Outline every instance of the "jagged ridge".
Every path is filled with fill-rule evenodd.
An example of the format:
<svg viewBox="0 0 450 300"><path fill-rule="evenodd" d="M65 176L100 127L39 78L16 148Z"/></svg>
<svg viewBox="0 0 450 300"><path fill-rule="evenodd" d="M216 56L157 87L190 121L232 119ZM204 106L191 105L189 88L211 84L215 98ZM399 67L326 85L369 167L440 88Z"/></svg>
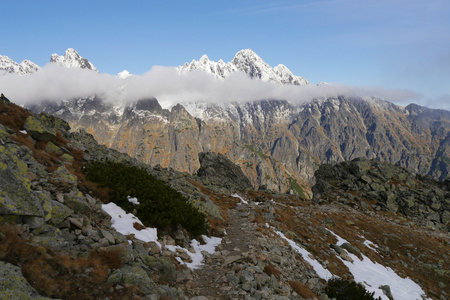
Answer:
<svg viewBox="0 0 450 300"><path fill-rule="evenodd" d="M218 62L210 61L207 55L203 55L198 61L194 60L190 62L178 67L179 72L190 72L196 70L201 70L214 75L219 78L227 78L236 71L240 71L244 73L252 79L258 79L267 82L275 83L281 85L285 84L300 85L310 84L305 78L295 75L285 66L281 64L273 68L265 62L254 52L250 48L237 52L234 58L230 62L226 63L220 59Z"/></svg>

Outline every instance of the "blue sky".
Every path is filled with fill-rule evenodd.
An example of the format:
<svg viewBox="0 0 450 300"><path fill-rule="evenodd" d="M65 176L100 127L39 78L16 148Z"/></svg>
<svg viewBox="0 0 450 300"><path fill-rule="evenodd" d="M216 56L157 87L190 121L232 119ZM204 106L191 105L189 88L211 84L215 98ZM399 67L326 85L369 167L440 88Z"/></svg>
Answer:
<svg viewBox="0 0 450 300"><path fill-rule="evenodd" d="M136 74L143 74L155 65L177 66L207 54L211 60L230 61L236 52L242 49L250 48L272 66L283 63L295 74L305 77L313 84L321 81L367 87L381 87L387 89L407 89L422 95L422 99L411 99L438 108L443 102L450 103L450 11L450 1L446 0L392 0L256 1L113 1L2 1L2 35L0 41L0 54L8 56L18 62L28 59L42 66L48 62L52 53L64 54L66 48L74 48L84 57L88 59L103 73L116 74L124 69Z"/></svg>

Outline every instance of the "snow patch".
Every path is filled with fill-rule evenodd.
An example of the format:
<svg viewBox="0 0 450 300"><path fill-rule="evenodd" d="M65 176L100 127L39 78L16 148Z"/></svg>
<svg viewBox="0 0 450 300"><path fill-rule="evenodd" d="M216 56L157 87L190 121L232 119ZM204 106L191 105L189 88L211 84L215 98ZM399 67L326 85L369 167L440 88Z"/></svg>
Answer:
<svg viewBox="0 0 450 300"><path fill-rule="evenodd" d="M356 282L362 283L368 291L375 292L374 297L388 300L388 298L379 287L385 285L389 285L393 298L397 300L404 300L419 299L417 300L427 299L425 293L420 286L409 278L402 278L395 273L392 269L372 261L367 257L362 254L362 261L355 255L351 253L348 253L353 260L353 262L351 262L344 260L338 256L341 260L348 268L352 274ZM338 239L338 245L348 242L331 231L327 230ZM374 244L370 242L364 241L364 245Z"/></svg>
<svg viewBox="0 0 450 300"><path fill-rule="evenodd" d="M140 220L137 217L130 213L126 213L123 209L111 201L110 203L102 205L102 209L111 216L112 226L115 230L124 235L134 234L134 237L144 242L148 242L152 241L157 243L157 244L161 249L161 244L157 240L157 228L146 228L142 230L138 230L134 228L133 224L137 223L144 226Z"/></svg>
<svg viewBox="0 0 450 300"><path fill-rule="evenodd" d="M135 205L139 205L140 203L136 197L127 196L127 200L131 203Z"/></svg>
<svg viewBox="0 0 450 300"><path fill-rule="evenodd" d="M243 197L242 197L239 195L235 193L236 194L232 194L231 196L237 198L239 198L240 199L242 203L247 204L248 204L248 201L244 200Z"/></svg>
<svg viewBox="0 0 450 300"><path fill-rule="evenodd" d="M275 231L277 235L289 243L290 246L298 253L302 255L303 259L309 263L313 268L319 277L323 278L323 279L327 280L333 277L333 276L330 271L329 271L322 266L318 261L314 259L310 253L306 250L300 247L293 241L287 238L283 233L279 231ZM267 222L265 226L268 226Z"/></svg>

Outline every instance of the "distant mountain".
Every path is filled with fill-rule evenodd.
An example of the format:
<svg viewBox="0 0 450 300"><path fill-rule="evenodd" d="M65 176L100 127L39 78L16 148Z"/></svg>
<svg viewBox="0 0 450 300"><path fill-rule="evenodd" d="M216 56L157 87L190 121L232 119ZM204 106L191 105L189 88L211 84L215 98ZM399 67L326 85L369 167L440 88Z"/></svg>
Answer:
<svg viewBox="0 0 450 300"><path fill-rule="evenodd" d="M51 55L50 63L58 63L63 66L66 67L78 67L84 69L89 69L98 72L97 68L90 62L85 58L81 57L78 53L78 52L71 48L68 48L65 53L63 57L57 54L56 53Z"/></svg>
<svg viewBox="0 0 450 300"><path fill-rule="evenodd" d="M206 54L202 56L199 61L193 60L189 63L185 63L183 66L179 66L178 69L181 72L188 72L196 70L201 70L214 75L219 78L226 78L236 71L240 71L246 74L251 78L273 83L281 85L285 84L300 85L310 84L305 78L295 75L285 66L281 64L273 68L264 61L254 52L250 49L246 49L238 52L232 60L231 62L226 63L222 60L215 62L210 60Z"/></svg>
<svg viewBox="0 0 450 300"><path fill-rule="evenodd" d="M448 177L450 156L450 111L428 109L412 104L406 107L400 107L389 102L373 98L369 99L337 97L315 100L309 103L296 105L280 100L273 100L220 104L198 102L174 105L171 110L163 109L155 98L144 99L130 104L113 104L98 97L43 103L32 107L32 111L53 114L68 121L74 130L82 128L93 134L99 142L152 165L158 165L195 174L200 166L198 156L199 152L210 151L223 154L241 167L254 186L285 192L310 194L310 187L314 182L314 172L321 164L348 161L358 157L363 157L398 164L420 174L429 175L442 180Z"/></svg>
<svg viewBox="0 0 450 300"><path fill-rule="evenodd" d="M39 70L40 68L39 66L32 62L28 60L23 60L20 64L14 61L10 58L6 56L0 55L0 72L4 71L7 73L22 75L27 75L35 72Z"/></svg>
<svg viewBox="0 0 450 300"><path fill-rule="evenodd" d="M85 58L81 57L76 50L70 48L65 51L64 56L60 56L56 53L51 56L50 63L57 63L65 67L75 67L92 70L98 72L97 68L90 62ZM11 74L26 75L31 74L41 69L41 67L34 63L28 60L23 60L20 64L14 61L9 57L0 55L0 72L5 71Z"/></svg>

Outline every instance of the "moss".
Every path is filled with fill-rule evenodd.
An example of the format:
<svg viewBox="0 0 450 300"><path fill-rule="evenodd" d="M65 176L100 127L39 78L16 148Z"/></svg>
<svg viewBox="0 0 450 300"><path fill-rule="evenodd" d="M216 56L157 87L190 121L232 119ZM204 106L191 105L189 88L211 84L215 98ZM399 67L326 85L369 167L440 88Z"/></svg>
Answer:
<svg viewBox="0 0 450 300"><path fill-rule="evenodd" d="M71 155L67 154L63 154L61 157L62 160L68 162L73 162L74 160L74 159Z"/></svg>
<svg viewBox="0 0 450 300"><path fill-rule="evenodd" d="M7 165L2 162L0 162L0 170L6 170L7 169Z"/></svg>
<svg viewBox="0 0 450 300"><path fill-rule="evenodd" d="M45 147L46 151L49 152L53 152L58 154L62 154L63 152L60 148L53 143L52 142L48 142Z"/></svg>

